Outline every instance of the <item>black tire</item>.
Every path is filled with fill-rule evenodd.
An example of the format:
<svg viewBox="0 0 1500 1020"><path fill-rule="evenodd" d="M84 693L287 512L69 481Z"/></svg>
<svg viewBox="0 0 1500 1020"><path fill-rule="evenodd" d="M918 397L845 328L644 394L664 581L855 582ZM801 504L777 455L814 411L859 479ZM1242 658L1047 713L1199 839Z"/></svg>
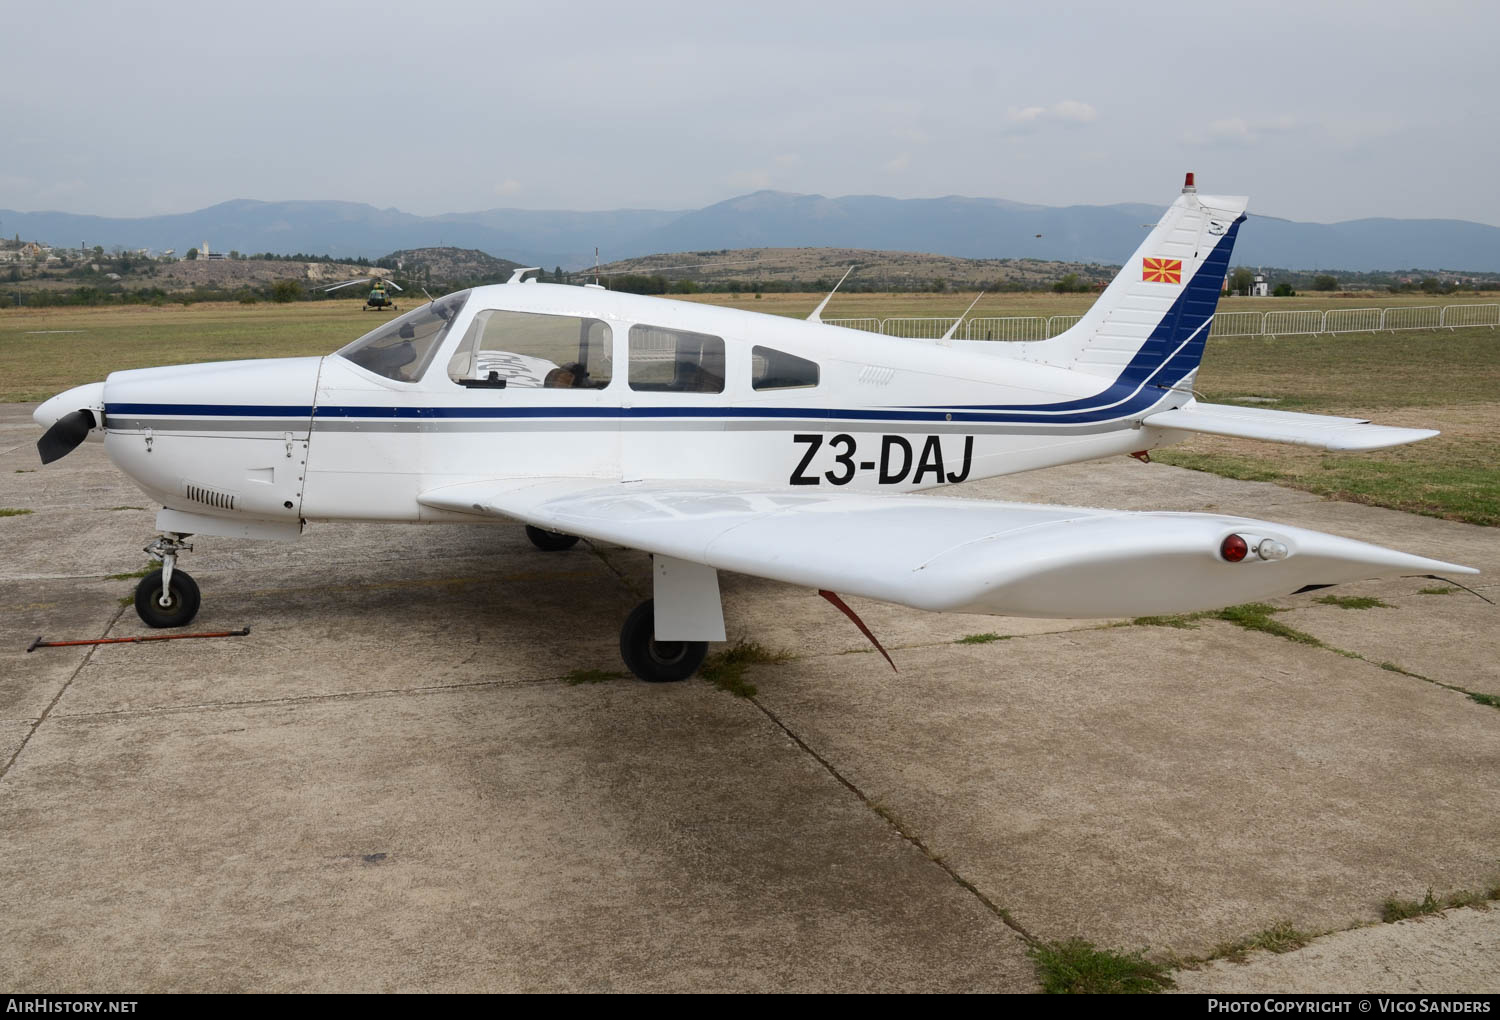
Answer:
<svg viewBox="0 0 1500 1020"><path fill-rule="evenodd" d="M651 683L675 682L687 679L695 673L706 657L708 642L658 642L654 635L654 600L646 600L634 609L626 619L621 631L621 655L626 666L638 678Z"/></svg>
<svg viewBox="0 0 1500 1020"><path fill-rule="evenodd" d="M551 552L562 551L572 548L579 540L578 536L567 535L542 529L527 525L525 529L528 539L540 550Z"/></svg>
<svg viewBox="0 0 1500 1020"><path fill-rule="evenodd" d="M171 606L162 607L158 601L162 591L162 571L157 569L142 579L137 586L135 593L135 608L142 621L152 628L168 628L184 626L193 620L201 606L201 594L198 586L191 576L182 570L174 570L170 590Z"/></svg>

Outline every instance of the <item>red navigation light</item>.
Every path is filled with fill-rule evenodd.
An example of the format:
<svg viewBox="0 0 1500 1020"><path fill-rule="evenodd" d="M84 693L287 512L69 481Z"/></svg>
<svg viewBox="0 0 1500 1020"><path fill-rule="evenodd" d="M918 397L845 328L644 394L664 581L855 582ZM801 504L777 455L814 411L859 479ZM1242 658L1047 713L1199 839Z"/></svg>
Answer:
<svg viewBox="0 0 1500 1020"><path fill-rule="evenodd" d="M1184 189L1190 189L1195 188L1195 177L1194 172L1188 171L1185 176Z"/></svg>
<svg viewBox="0 0 1500 1020"><path fill-rule="evenodd" d="M1231 534L1223 540L1220 551L1223 558L1228 562L1235 563L1242 561L1246 556L1249 550L1246 540L1238 534Z"/></svg>

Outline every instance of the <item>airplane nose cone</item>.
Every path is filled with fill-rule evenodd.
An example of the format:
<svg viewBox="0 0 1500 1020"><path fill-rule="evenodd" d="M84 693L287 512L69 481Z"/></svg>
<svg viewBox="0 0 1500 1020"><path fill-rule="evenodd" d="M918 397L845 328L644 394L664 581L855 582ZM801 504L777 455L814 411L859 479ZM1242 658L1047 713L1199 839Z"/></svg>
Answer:
<svg viewBox="0 0 1500 1020"><path fill-rule="evenodd" d="M103 398L104 382L95 382L76 387L54 396L36 407L33 413L33 420L45 429L49 428L65 415L81 409L87 409L102 412L104 405Z"/></svg>

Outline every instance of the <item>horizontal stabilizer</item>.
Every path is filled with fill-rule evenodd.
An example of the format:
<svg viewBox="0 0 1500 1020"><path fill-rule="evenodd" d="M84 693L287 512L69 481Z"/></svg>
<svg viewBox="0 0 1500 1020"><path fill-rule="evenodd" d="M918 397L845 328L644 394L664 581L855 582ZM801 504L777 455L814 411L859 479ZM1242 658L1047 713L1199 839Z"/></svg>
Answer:
<svg viewBox="0 0 1500 1020"><path fill-rule="evenodd" d="M1139 616L1202 610L1293 593L1303 587L1400 574L1475 573L1470 569L1306 529L1214 514L1128 512L908 495L817 494L716 482L602 482L596 479L537 478L455 484L426 492L418 498L426 506L467 514L508 517L541 527L721 569L934 611L1061 618ZM1238 535L1240 562L1229 562L1221 551L1227 538Z"/></svg>
<svg viewBox="0 0 1500 1020"><path fill-rule="evenodd" d="M1152 427L1308 446L1337 451L1359 451L1380 449L1411 443L1437 435L1437 430L1405 428L1376 425L1364 419L1298 413L1268 409L1199 403L1195 401L1183 407L1149 414L1142 423Z"/></svg>

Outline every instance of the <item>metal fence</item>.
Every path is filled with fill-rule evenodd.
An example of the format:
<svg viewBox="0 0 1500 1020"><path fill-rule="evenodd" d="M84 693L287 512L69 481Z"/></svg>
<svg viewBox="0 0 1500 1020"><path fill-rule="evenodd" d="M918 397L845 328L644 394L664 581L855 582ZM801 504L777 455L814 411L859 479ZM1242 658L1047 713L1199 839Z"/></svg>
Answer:
<svg viewBox="0 0 1500 1020"><path fill-rule="evenodd" d="M843 319L822 319L824 324L879 333L883 331L883 320L879 318L845 318Z"/></svg>
<svg viewBox="0 0 1500 1020"><path fill-rule="evenodd" d="M1384 310L1379 308L1332 309L1324 313L1323 332L1371 332L1380 330Z"/></svg>
<svg viewBox="0 0 1500 1020"><path fill-rule="evenodd" d="M1285 336L1426 329L1452 329L1474 327L1500 328L1500 304L1467 304L1463 305L1313 310L1232 311L1215 313L1210 330L1211 337ZM978 317L968 320L956 334L969 340L1034 341L1057 336L1081 320L1082 315L1056 315L1049 317L1034 316ZM872 318L825 319L824 323L910 339L938 339L945 335L956 321L950 317L899 317L886 319Z"/></svg>
<svg viewBox="0 0 1500 1020"><path fill-rule="evenodd" d="M954 317L941 318L929 317L908 317L906 318L890 318L883 320L882 331L885 335L913 339L939 339L957 322Z"/></svg>
<svg viewBox="0 0 1500 1020"><path fill-rule="evenodd" d="M1441 326L1453 328L1475 326L1493 326L1500 325L1500 304L1479 304L1477 305L1452 305L1444 307L1440 322Z"/></svg>
<svg viewBox="0 0 1500 1020"><path fill-rule="evenodd" d="M1218 312L1214 317L1210 330L1210 336L1234 337L1259 335L1262 331L1264 316L1262 312Z"/></svg>
<svg viewBox="0 0 1500 1020"><path fill-rule="evenodd" d="M1444 309L1438 306L1408 306L1406 307L1386 309L1383 314L1382 329L1435 329L1440 327Z"/></svg>
<svg viewBox="0 0 1500 1020"><path fill-rule="evenodd" d="M1264 321L1261 334L1275 336L1285 335L1316 334L1323 331L1324 312L1315 310L1279 310L1264 313Z"/></svg>
<svg viewBox="0 0 1500 1020"><path fill-rule="evenodd" d="M990 340L1023 341L1046 339L1049 335L1047 328L1047 320L1040 317L1027 316L1023 317L978 317L968 321L964 337L969 340Z"/></svg>

